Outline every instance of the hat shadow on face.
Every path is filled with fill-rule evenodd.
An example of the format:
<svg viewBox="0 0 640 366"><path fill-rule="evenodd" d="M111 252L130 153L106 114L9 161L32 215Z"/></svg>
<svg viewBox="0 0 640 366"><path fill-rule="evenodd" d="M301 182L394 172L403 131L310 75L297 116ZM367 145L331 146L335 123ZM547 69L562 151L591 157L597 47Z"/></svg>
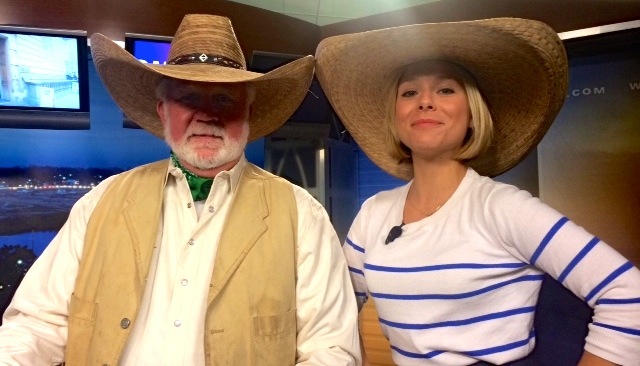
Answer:
<svg viewBox="0 0 640 366"><path fill-rule="evenodd" d="M108 92L126 116L140 126L156 136L163 138L163 127L156 110L157 100L155 90L161 78L166 77L180 80L210 83L252 83L256 91L249 122L250 127L249 142L271 133L283 125L301 104L310 86L313 74L314 60L312 55L300 58L264 74L247 71L245 59L229 19L221 16L201 14L189 14L184 17L173 38L166 65L143 64L125 50L101 34L93 34L90 39L92 56L98 73Z"/></svg>
<svg viewBox="0 0 640 366"><path fill-rule="evenodd" d="M423 60L445 60L462 66L474 76L490 110L494 124L493 143L485 153L466 163L482 175L495 176L505 172L522 160L541 140L562 106L568 86L568 65L564 47L556 32L544 23L532 20L513 18L497 18L473 21L419 24L330 37L321 41L316 50L316 73L328 99L345 126L368 157L378 166L391 175L406 180L413 179L413 169L410 161L398 162L387 148L387 138L383 132L389 116L386 106L390 88L394 88L399 71L407 65Z"/></svg>

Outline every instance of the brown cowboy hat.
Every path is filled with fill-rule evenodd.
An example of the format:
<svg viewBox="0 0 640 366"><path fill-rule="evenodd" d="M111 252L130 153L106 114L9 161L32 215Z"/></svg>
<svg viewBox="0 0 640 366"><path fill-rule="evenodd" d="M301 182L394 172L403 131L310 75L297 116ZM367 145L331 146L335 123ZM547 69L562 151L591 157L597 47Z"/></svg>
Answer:
<svg viewBox="0 0 640 366"><path fill-rule="evenodd" d="M555 31L545 24L537 21L512 18L497 18L484 20L419 24L331 37L321 41L316 50L316 73L323 89L336 112L357 143L374 163L393 176L406 180L412 179L414 173L410 162L400 163L390 155L385 146L384 125L387 114L385 107L396 71L417 61L429 59L447 60L463 66L474 75L487 102L494 122L494 138L487 152L469 161L468 165L483 175L496 176L510 169L526 157L527 153L537 145L548 129L562 106L568 86L568 70L566 52Z"/></svg>
<svg viewBox="0 0 640 366"><path fill-rule="evenodd" d="M257 88L249 123L250 127L249 142L274 131L284 124L302 102L307 92L313 76L314 60L312 56L302 57L265 74L247 71L245 60L229 19L225 17L212 15L191 14L184 17L172 40L167 65L146 64L139 61L128 52L101 34L95 34L90 37L92 57L99 75L110 94L128 118L158 137L163 137L163 127L156 111L156 103L155 88L162 76L189 81L225 83L250 82Z"/></svg>

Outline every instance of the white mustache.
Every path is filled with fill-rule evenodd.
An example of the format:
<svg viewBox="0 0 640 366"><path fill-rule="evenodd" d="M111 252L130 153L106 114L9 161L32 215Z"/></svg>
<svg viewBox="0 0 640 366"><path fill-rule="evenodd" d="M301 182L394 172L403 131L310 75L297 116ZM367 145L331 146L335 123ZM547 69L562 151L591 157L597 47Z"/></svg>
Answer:
<svg viewBox="0 0 640 366"><path fill-rule="evenodd" d="M226 138L226 132L224 128L215 125L197 124L193 124L188 127L186 135L188 136L199 135L211 135L223 138Z"/></svg>

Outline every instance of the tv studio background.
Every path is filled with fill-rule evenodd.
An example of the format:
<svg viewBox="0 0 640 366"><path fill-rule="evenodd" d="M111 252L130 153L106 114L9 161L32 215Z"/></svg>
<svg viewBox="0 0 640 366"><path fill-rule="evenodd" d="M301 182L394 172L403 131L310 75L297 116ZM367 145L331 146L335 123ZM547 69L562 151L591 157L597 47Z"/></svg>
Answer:
<svg viewBox="0 0 640 366"><path fill-rule="evenodd" d="M313 54L320 39L335 35L416 23L469 20L504 16L536 19L546 22L564 38L570 61L570 87L564 107L538 148L514 169L496 178L531 192L626 255L636 266L640 265L640 121L640 1L592 0L571 1L465 0L362 1L354 0L194 0L186 2L112 0L107 2L80 1L4 0L0 5L0 26L39 28L45 30L70 30L88 36L99 31L131 50L134 40L167 43L186 13L211 13L230 17L250 68L261 73L303 55ZM0 94L0 313L4 310L20 278L65 221L72 203L105 177L142 164L169 157L165 143L140 128L124 116L103 87L87 51L79 68L88 82L85 92L88 103L82 111L64 109L41 114L7 108ZM353 141L328 103L316 79L300 108L280 130L251 144L246 151L249 160L306 188L327 210L342 241L361 203L373 194L404 183L377 169ZM581 351L591 310L555 281L545 281L536 319L538 342L535 352L541 364L572 364ZM370 301L361 314L364 343L372 365L392 365L387 343L378 328L376 311ZM0 79L3 74L5 39L0 35ZM76 87L71 74L66 83ZM50 92L42 87L41 95Z"/></svg>

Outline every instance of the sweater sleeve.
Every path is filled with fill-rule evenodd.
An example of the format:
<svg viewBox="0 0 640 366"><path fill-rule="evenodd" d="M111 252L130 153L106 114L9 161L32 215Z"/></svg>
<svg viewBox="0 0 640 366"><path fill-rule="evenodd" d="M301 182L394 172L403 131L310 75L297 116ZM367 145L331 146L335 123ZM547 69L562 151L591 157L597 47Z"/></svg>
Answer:
<svg viewBox="0 0 640 366"><path fill-rule="evenodd" d="M354 289L359 311L368 298L368 290L364 274L365 249L367 229L366 230L367 215L365 210L361 209L354 220L343 244L343 251L346 259L351 280Z"/></svg>
<svg viewBox="0 0 640 366"><path fill-rule="evenodd" d="M585 350L618 364L627 365L640 365L640 270L610 246L569 219L524 191L519 191L512 187L506 186L490 196L487 206L488 215L492 220L505 248L515 256L543 270L567 288L594 309L594 315L586 341Z"/></svg>

